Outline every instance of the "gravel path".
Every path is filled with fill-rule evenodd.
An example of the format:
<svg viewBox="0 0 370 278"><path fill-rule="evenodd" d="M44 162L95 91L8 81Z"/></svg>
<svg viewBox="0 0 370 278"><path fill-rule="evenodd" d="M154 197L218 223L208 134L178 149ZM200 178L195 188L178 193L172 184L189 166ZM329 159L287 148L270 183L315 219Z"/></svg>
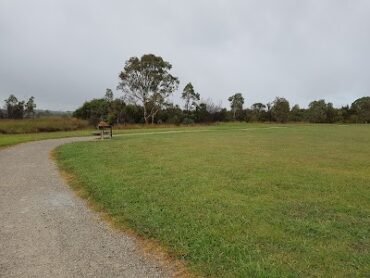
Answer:
<svg viewBox="0 0 370 278"><path fill-rule="evenodd" d="M152 259L145 257L133 238L113 230L100 220L97 214L87 208L85 202L77 197L69 188L59 174L55 164L50 158L50 151L59 145L74 141L89 140L85 138L67 138L27 143L8 148L0 151L0 277L167 277L171 276L169 270L163 268L160 263Z"/></svg>

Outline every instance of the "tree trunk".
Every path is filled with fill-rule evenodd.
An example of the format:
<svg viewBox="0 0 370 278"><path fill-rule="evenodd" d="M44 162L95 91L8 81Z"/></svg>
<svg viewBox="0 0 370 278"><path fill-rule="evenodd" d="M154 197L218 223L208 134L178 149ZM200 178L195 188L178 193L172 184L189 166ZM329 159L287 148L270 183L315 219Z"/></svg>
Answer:
<svg viewBox="0 0 370 278"><path fill-rule="evenodd" d="M148 125L149 123L147 113L146 107L144 102L143 108L144 110L144 116L145 124Z"/></svg>

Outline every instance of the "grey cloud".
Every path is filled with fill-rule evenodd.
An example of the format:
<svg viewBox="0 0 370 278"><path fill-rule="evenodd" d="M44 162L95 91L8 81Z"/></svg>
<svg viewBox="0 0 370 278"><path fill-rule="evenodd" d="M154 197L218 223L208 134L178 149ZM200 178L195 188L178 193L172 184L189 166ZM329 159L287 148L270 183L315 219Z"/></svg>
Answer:
<svg viewBox="0 0 370 278"><path fill-rule="evenodd" d="M306 106L311 100L324 98L338 106L349 103L358 97L370 94L370 55L368 50L370 45L370 2L363 0L352 1L338 0L277 1L199 0L112 1L86 0L33 0L1 0L0 5L0 100L5 99L11 92L23 98L34 95L40 108L73 110L85 100L102 96L107 86L114 89L118 82L118 74L127 58L151 52L160 55L172 63L174 73L180 77L182 84L191 81L204 99L209 98L227 105L227 97L236 91L244 93L248 106L257 101L267 102L273 100L275 96L284 96L294 103Z"/></svg>

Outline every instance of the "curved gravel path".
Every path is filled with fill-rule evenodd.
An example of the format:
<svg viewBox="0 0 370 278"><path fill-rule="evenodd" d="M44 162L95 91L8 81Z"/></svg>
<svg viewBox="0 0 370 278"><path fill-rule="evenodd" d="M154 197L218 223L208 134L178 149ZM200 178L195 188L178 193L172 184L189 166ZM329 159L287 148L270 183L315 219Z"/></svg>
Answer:
<svg viewBox="0 0 370 278"><path fill-rule="evenodd" d="M105 223L99 219L98 215L87 208L85 202L77 197L69 188L61 177L54 162L50 158L50 151L59 145L75 141L88 140L90 138L67 138L27 143L8 148L0 151L0 277L167 277L171 276L169 270L164 268L159 262L145 256L133 238L113 230Z"/></svg>

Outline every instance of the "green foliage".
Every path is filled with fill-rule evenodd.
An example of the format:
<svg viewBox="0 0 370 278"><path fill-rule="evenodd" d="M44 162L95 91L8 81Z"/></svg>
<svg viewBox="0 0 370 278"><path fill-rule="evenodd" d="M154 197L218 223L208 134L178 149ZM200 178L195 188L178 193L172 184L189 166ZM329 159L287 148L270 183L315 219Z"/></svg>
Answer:
<svg viewBox="0 0 370 278"><path fill-rule="evenodd" d="M363 97L358 99L352 103L351 108L356 114L356 122L363 123L370 123L370 97Z"/></svg>
<svg viewBox="0 0 370 278"><path fill-rule="evenodd" d="M275 121L283 123L287 122L289 118L290 106L288 101L284 98L280 97L276 97L271 108L271 113L272 117Z"/></svg>
<svg viewBox="0 0 370 278"><path fill-rule="evenodd" d="M339 120L339 115L338 111L334 108L332 103L328 103L326 109L326 121L327 123L331 123L338 122Z"/></svg>
<svg viewBox="0 0 370 278"><path fill-rule="evenodd" d="M112 103L114 99L114 95L111 89L107 88L106 91L105 95L105 99L108 103Z"/></svg>
<svg viewBox="0 0 370 278"><path fill-rule="evenodd" d="M106 120L107 117L109 112L109 103L104 98L102 99L94 99L90 101L85 102L84 104L73 113L73 116L79 118L87 120L92 124L95 125L100 121L102 120Z"/></svg>
<svg viewBox="0 0 370 278"><path fill-rule="evenodd" d="M254 122L257 121L266 121L267 117L266 116L266 105L265 105L261 103L254 103L251 107L250 113L247 114L250 114L248 121Z"/></svg>
<svg viewBox="0 0 370 278"><path fill-rule="evenodd" d="M368 123L368 114L367 97L365 97L352 104L351 109L347 106L340 108L334 108L331 103L327 103L323 100L315 101L311 102L308 109L301 108L295 104L289 112L289 102L283 98L278 98L272 103L256 103L252 105L250 109L237 109L234 119L234 111L228 111L220 106L215 104L209 99L196 105L194 110L189 111L183 110L177 105L169 104L163 105L162 109L156 114L156 123L174 123L174 118L183 123L194 123L226 122L233 119L240 120L244 120L248 122L271 122L275 121L282 122L290 121L295 122L303 122L308 121L316 123L334 123L338 122L355 123ZM83 106L75 111L73 115L79 118L88 120L94 124L103 119L113 124L144 123L143 110L142 106L134 104L127 104L120 98L114 99L113 94L111 96L86 102ZM148 105L149 109L152 106Z"/></svg>
<svg viewBox="0 0 370 278"><path fill-rule="evenodd" d="M200 94L195 92L193 85L190 83L188 83L184 88L183 92L182 93L182 98L185 102L185 110L188 117L190 116L189 113L194 107L197 107L198 103L198 102L200 99Z"/></svg>
<svg viewBox="0 0 370 278"><path fill-rule="evenodd" d="M5 106L7 113L7 118L12 119L22 119L25 117L32 117L32 119L35 115L35 111L36 105L34 101L34 97L33 96L29 98L27 102L18 100L17 97L12 94L5 101ZM0 118L5 118L4 114L1 110L0 112L1 116Z"/></svg>
<svg viewBox="0 0 370 278"><path fill-rule="evenodd" d="M317 100L319 101L314 101L309 104L309 118L310 122L318 123L322 123L326 122L326 105L325 100Z"/></svg>
<svg viewBox="0 0 370 278"><path fill-rule="evenodd" d="M178 124L180 124L183 120L185 116L181 108L177 105L176 105L170 104L172 105L168 105L165 109L163 109L158 113L157 118L159 123Z"/></svg>
<svg viewBox="0 0 370 278"><path fill-rule="evenodd" d="M35 114L35 111L36 105L34 101L34 97L32 95L26 103L25 106L25 112L26 116L30 118L34 118Z"/></svg>
<svg viewBox="0 0 370 278"><path fill-rule="evenodd" d="M211 121L211 117L210 113L207 109L207 104L205 103L200 103L198 107L196 107L195 116L197 122L209 122Z"/></svg>
<svg viewBox="0 0 370 278"><path fill-rule="evenodd" d="M143 108L140 106L130 104L126 104L124 108L121 113L122 119L121 123L144 123L143 114Z"/></svg>
<svg viewBox="0 0 370 278"><path fill-rule="evenodd" d="M300 105L294 105L290 111L289 120L295 122L301 122L305 120L305 109L302 109L298 106Z"/></svg>
<svg viewBox="0 0 370 278"><path fill-rule="evenodd" d="M23 101L19 101L15 96L11 94L8 99L5 100L8 118L13 119L22 119L24 116L24 106L25 102Z"/></svg>
<svg viewBox="0 0 370 278"><path fill-rule="evenodd" d="M208 277L367 277L370 272L370 173L370 128L365 125L340 126L336 125L290 125L286 128L278 129L276 125L260 125L232 124L203 129L187 128L187 132L124 136L108 142L88 142L65 145L58 149L58 158L62 167L76 175L79 182L74 186L80 186L89 193L89 197L98 203L123 226L132 228L140 235L154 239L170 249L171 253L184 260L195 273Z"/></svg>
<svg viewBox="0 0 370 278"><path fill-rule="evenodd" d="M139 102L142 106L145 123L149 124L149 119L152 119L152 123L154 122L154 118L163 107L165 105L168 98L178 87L179 82L177 77L170 74L172 66L169 62L165 61L162 57L151 54L144 54L141 58L135 57L130 58L126 63L124 68L119 77L121 80L117 88L123 91L125 99L126 98L134 103Z"/></svg>
<svg viewBox="0 0 370 278"><path fill-rule="evenodd" d="M194 124L195 122L193 119L189 118L184 118L183 122L182 123L186 125Z"/></svg>
<svg viewBox="0 0 370 278"><path fill-rule="evenodd" d="M241 112L243 110L244 98L241 93L235 93L235 94L229 97L228 100L230 102L230 106L233 112L233 117L235 121L238 117L238 120L242 120Z"/></svg>
<svg viewBox="0 0 370 278"><path fill-rule="evenodd" d="M337 122L343 119L342 117L341 119L341 114L338 110L334 108L332 103L326 103L325 100L317 100L319 101L314 101L309 104L308 114L308 118L310 122L317 123L332 123Z"/></svg>

